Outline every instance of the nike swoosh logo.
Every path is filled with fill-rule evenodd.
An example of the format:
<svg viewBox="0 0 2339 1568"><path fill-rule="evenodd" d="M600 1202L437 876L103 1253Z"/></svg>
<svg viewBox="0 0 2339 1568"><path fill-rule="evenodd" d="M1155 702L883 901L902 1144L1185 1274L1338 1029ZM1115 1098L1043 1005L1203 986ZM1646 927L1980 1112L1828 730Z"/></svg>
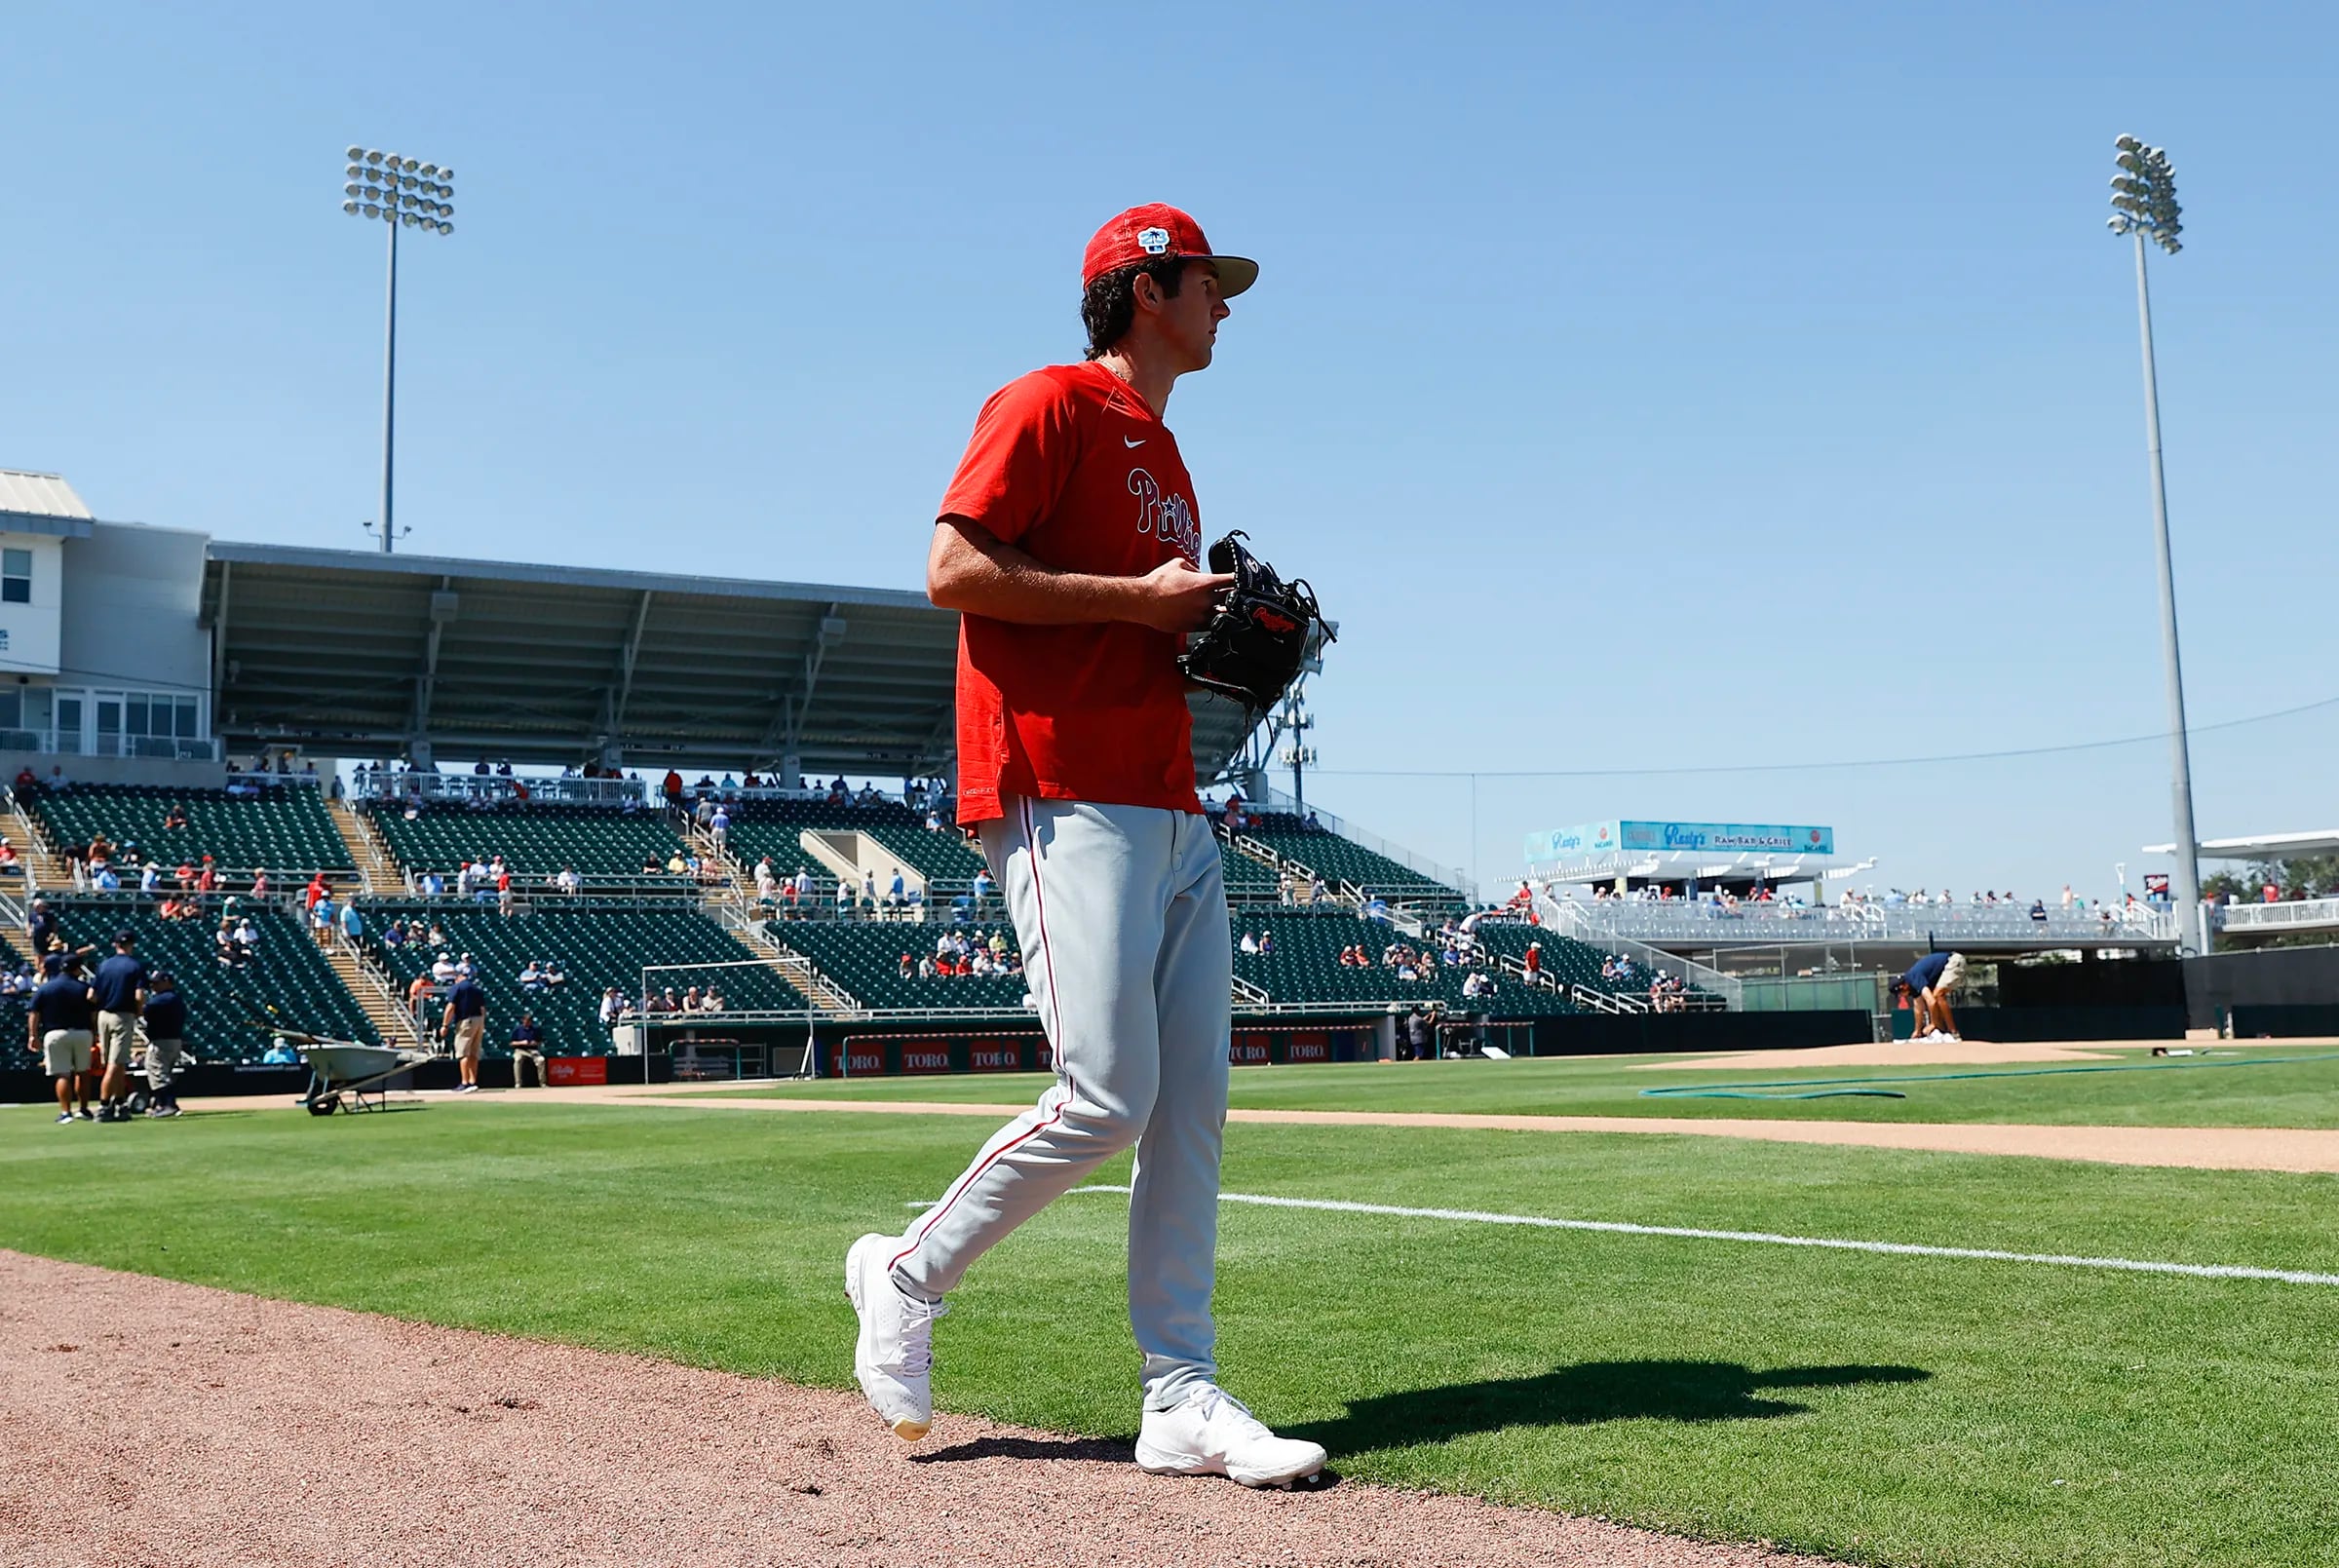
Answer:
<svg viewBox="0 0 2339 1568"><path fill-rule="evenodd" d="M1133 440L1124 437L1125 448L1134 448L1145 444L1145 439L1139 439Z"/></svg>

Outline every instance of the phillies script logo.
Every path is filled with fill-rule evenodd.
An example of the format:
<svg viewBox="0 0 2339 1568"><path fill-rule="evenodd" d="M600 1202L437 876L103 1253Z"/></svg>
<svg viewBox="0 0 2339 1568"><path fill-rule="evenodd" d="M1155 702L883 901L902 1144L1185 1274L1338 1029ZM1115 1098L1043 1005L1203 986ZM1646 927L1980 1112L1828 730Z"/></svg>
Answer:
<svg viewBox="0 0 2339 1568"><path fill-rule="evenodd" d="M1137 467L1130 472L1127 488L1141 501L1137 528L1141 536L1149 534L1179 551L1189 561L1200 562L1200 528L1189 500L1174 491L1165 492L1148 471Z"/></svg>

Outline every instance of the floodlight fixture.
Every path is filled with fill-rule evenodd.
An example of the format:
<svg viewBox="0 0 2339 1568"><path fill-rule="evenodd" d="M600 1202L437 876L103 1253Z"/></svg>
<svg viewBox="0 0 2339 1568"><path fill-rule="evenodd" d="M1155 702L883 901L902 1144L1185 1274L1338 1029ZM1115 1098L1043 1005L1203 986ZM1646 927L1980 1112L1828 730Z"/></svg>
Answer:
<svg viewBox="0 0 2339 1568"><path fill-rule="evenodd" d="M452 206L441 199L454 196L452 170L381 150L353 145L346 149L342 210L348 214L385 223L388 251L386 292L380 547L390 554L400 533L394 522L396 330L398 238L402 228L443 237L452 233Z"/></svg>
<svg viewBox="0 0 2339 1568"><path fill-rule="evenodd" d="M2181 251L2181 210L2176 195L2172 164L2165 151L2125 133L2115 139L2117 174L2112 178L2110 232L2134 241L2149 467L2161 595L2162 634L2171 754L2171 787L2175 833L2174 900L2179 944L2194 940L2205 953L2212 943L2200 894L2198 854L2169 530L2167 518L2147 268L2147 240L2171 256Z"/></svg>

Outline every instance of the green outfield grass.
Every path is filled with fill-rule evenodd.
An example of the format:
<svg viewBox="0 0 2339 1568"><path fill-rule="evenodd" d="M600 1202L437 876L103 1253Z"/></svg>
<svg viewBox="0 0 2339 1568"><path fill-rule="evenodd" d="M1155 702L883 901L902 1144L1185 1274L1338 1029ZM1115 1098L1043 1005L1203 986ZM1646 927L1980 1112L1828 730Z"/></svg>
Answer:
<svg viewBox="0 0 2339 1568"><path fill-rule="evenodd" d="M1812 1119L1908 1122L2233 1127L2339 1128L2339 1053L2328 1047L2287 1048L2237 1041L2214 1049L2233 1053L2155 1060L2146 1047L2107 1050L2107 1061L1964 1067L1795 1068L1639 1070L1642 1064L1681 1059L1646 1056L1246 1067L1233 1072L1232 1104L1252 1108L1517 1114ZM1028 1103L1051 1079L1039 1074L822 1080L737 1090L741 1094L866 1099ZM1843 1087L1871 1086L1899 1091L1905 1098L1835 1097L1821 1099L1651 1097L1645 1090L1707 1087L1744 1091L1751 1085L1817 1082ZM2111 1065L2139 1070L2076 1072L2064 1069ZM1812 1089L1782 1089L1765 1093L1803 1093Z"/></svg>
<svg viewBox="0 0 2339 1568"><path fill-rule="evenodd" d="M1273 1423L1326 1442L1338 1472L1901 1565L2339 1563L2338 1289L1229 1205L1224 1215L1220 1302L1225 1380ZM841 1255L855 1234L905 1226L908 1201L938 1197L986 1131L963 1119L841 1114L816 1117L496 1102L321 1122L282 1109L213 1112L155 1126L53 1128L39 1109L0 1111L0 1245L278 1296L616 1349L818 1385L849 1386L852 1320L840 1288ZM2332 1179L1760 1144L1729 1139L1236 1126L1229 1133L1228 1190L1811 1236L2339 1272ZM939 1404L1069 1433L1131 1434L1135 1364L1122 1307L1124 1199L1080 1194L1064 1200L977 1266L938 1332ZM1484 1068L1384 1072L1423 1092ZM1341 1075L1313 1067L1289 1075L1330 1087ZM1245 1072L1246 1097L1276 1080Z"/></svg>

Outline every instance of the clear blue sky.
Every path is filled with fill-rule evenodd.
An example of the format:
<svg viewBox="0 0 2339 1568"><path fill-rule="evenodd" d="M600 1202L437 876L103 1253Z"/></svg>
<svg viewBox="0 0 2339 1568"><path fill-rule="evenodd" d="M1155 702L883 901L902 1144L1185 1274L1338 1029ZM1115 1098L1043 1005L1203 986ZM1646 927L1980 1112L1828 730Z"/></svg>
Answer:
<svg viewBox="0 0 2339 1568"><path fill-rule="evenodd" d="M2339 696L2339 539L2331 525L2338 207L2322 196L2338 28L2328 8L1670 8L404 6L19 8L0 115L7 241L0 268L0 464L64 472L101 515L252 540L360 547L376 501L381 232L338 213L340 149L364 141L457 167L458 233L404 249L400 515L420 552L915 587L935 506L982 395L1032 364L1076 356L1077 256L1094 223L1131 202L1172 200L1266 270L1170 407L1210 530L1245 526L1271 560L1311 577L1344 632L1315 695L1323 803L1438 858L1511 875L1526 830L1622 815L1828 822L1884 883L2111 891L2112 864L2169 835L2165 746L1917 768L1481 782L1437 781L1343 771L1661 768L1961 752L2151 733L2164 722L2129 256L2102 228L2112 135L2128 130L2170 148L2187 207L2188 250L2154 272L2171 502L2196 726ZM2338 826L2339 708L2196 740L2204 834Z"/></svg>

